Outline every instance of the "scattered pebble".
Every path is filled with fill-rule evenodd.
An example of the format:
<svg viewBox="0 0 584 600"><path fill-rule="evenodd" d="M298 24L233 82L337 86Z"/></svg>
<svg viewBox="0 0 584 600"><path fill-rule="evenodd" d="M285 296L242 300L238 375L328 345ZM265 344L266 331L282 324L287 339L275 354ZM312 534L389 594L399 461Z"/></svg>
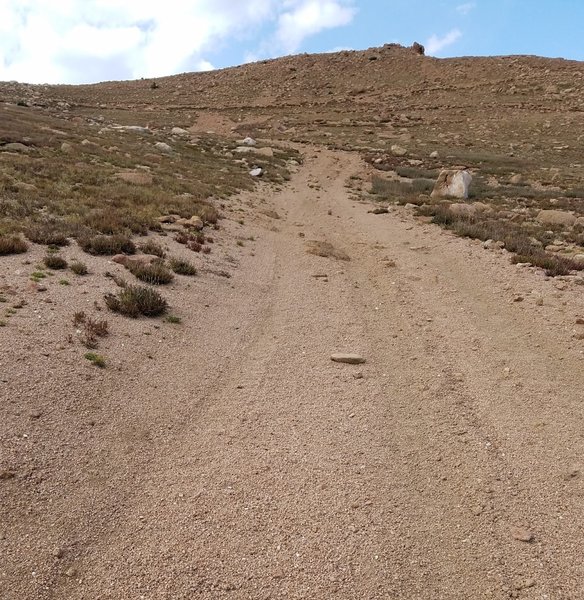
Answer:
<svg viewBox="0 0 584 600"><path fill-rule="evenodd" d="M529 543L533 541L535 536L532 532L525 528L521 527L511 527L511 534L514 539L525 543Z"/></svg>

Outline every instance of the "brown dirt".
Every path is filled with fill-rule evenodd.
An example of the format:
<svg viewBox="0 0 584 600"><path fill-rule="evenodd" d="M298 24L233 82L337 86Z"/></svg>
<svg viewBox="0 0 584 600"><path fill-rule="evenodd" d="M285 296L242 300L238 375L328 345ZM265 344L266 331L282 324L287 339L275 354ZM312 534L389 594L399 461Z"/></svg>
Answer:
<svg viewBox="0 0 584 600"><path fill-rule="evenodd" d="M309 149L305 164L282 191L242 196L248 228L257 241L238 249L239 266L231 280L210 276L176 288L173 296L184 320L179 329L157 322L125 321L104 348L112 364L103 371L79 363L79 347L59 349L55 340L69 332L66 315L84 304L82 292L68 299L64 290L51 292L50 303L32 300L9 339L0 328L1 467L15 476L0 480L0 595L7 600L282 598L405 599L574 599L584 597L581 545L584 533L582 405L582 342L573 338L584 310L581 289L573 282L551 281L509 263L508 257L414 220L403 208L378 216L350 198L345 179L364 168L356 155ZM306 254L306 238L326 241L351 256L348 263ZM359 352L368 362L357 367L330 362L332 352ZM23 257L9 257L10 276L17 278ZM256 208L276 210L282 218L274 222ZM226 227L232 236L239 231L234 220ZM105 284L89 281L93 293Z"/></svg>

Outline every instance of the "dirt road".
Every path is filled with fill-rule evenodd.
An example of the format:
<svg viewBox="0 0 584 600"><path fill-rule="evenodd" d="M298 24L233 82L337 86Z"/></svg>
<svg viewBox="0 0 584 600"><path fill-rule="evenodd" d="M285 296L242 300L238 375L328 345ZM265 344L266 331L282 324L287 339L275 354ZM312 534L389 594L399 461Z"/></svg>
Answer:
<svg viewBox="0 0 584 600"><path fill-rule="evenodd" d="M10 481L0 482L4 506L0 536L0 597L10 600L37 599L333 599L575 599L584 597L584 466L582 342L572 339L575 317L582 314L581 294L509 264L506 257L413 220L403 208L379 217L349 198L344 182L363 167L356 156L324 152L312 153L286 189L266 201L283 219L257 219L255 252L245 252L237 275L198 292L182 334L152 360L141 354L131 358L128 376L107 378L96 390L88 386L66 416L72 425L94 420L91 428L79 426L63 442L57 422L47 429L42 446L52 493L10 497ZM307 240L325 240L350 254L349 263L306 254ZM364 366L331 363L331 352L358 352L368 360ZM61 390L65 398L80 391L72 387Z"/></svg>

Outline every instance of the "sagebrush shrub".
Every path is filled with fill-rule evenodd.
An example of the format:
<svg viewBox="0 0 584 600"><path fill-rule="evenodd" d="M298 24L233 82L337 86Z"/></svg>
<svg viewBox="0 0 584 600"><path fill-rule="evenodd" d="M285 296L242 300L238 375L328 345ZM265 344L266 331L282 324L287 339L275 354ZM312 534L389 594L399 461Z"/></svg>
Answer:
<svg viewBox="0 0 584 600"><path fill-rule="evenodd" d="M143 286L128 286L121 289L115 294L106 294L105 301L107 307L111 310L132 318L136 318L142 315L149 317L154 317L165 313L168 308L168 303L157 291L151 288Z"/></svg>
<svg viewBox="0 0 584 600"><path fill-rule="evenodd" d="M91 254L102 255L131 254L135 254L136 250L136 246L128 236L120 234L114 235L98 235L90 237L81 238L78 242L84 251Z"/></svg>
<svg viewBox="0 0 584 600"><path fill-rule="evenodd" d="M168 284L173 280L174 276L172 272L165 266L163 262L154 262L151 264L143 264L129 265L128 270L140 280L150 284L157 285Z"/></svg>
<svg viewBox="0 0 584 600"><path fill-rule="evenodd" d="M18 254L26 252L28 248L28 246L24 240L20 237L16 235L9 236L0 236L0 255Z"/></svg>
<svg viewBox="0 0 584 600"><path fill-rule="evenodd" d="M47 268L55 270L59 270L67 268L68 264L66 260L62 257L58 255L54 254L50 254L43 258L44 263Z"/></svg>
<svg viewBox="0 0 584 600"><path fill-rule="evenodd" d="M169 261L170 268L176 273L180 275L193 276L197 274L197 269L193 264L188 261L180 259L175 258L171 258Z"/></svg>

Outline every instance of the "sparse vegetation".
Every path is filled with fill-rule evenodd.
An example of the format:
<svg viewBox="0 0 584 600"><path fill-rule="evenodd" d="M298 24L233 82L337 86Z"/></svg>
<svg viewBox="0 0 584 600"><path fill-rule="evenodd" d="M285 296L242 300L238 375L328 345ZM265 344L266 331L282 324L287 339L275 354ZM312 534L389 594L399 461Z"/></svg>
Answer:
<svg viewBox="0 0 584 600"><path fill-rule="evenodd" d="M165 250L163 249L161 245L152 240L149 240L144 243L140 245L140 251L146 254L158 256L160 258L165 258L166 254Z"/></svg>
<svg viewBox="0 0 584 600"><path fill-rule="evenodd" d="M167 322L173 324L180 324L182 321L183 320L179 317L172 315L170 315L165 318L166 323Z"/></svg>
<svg viewBox="0 0 584 600"><path fill-rule="evenodd" d="M102 369L106 367L107 364L105 358L98 354L92 352L88 352L83 356L95 366Z"/></svg>
<svg viewBox="0 0 584 600"><path fill-rule="evenodd" d="M88 268L86 264L80 261L74 261L70 264L70 268L72 272L79 276L82 276L88 274Z"/></svg>
<svg viewBox="0 0 584 600"><path fill-rule="evenodd" d="M150 229L156 229L160 227L152 217L138 211L133 212L125 210L108 210L91 211L84 219L84 224L89 228L102 234L108 235L125 234L130 233L138 235L146 235Z"/></svg>
<svg viewBox="0 0 584 600"><path fill-rule="evenodd" d="M188 276L195 276L197 273L197 269L193 264L188 261L180 259L174 258L169 259L169 266L176 274Z"/></svg>
<svg viewBox="0 0 584 600"><path fill-rule="evenodd" d="M421 178L415 179L410 182L387 180L380 177L374 176L372 180L372 186L371 193L381 197L379 199L396 201L398 204L415 203L419 203L418 196L421 194L430 194L435 184L435 180Z"/></svg>
<svg viewBox="0 0 584 600"><path fill-rule="evenodd" d="M69 240L63 226L55 222L45 222L43 223L35 223L25 230L26 237L31 241L38 244L50 246L56 246L61 247L69 245Z"/></svg>
<svg viewBox="0 0 584 600"><path fill-rule="evenodd" d="M26 252L28 248L28 246L24 240L20 236L16 235L7 235L3 236L0 236L0 255L18 254Z"/></svg>
<svg viewBox="0 0 584 600"><path fill-rule="evenodd" d="M50 254L44 257L43 261L46 267L53 270L59 270L66 269L68 265L67 261L62 257L58 255L54 254Z"/></svg>
<svg viewBox="0 0 584 600"><path fill-rule="evenodd" d="M38 271L34 271L31 275L31 279L34 281L38 281L37 282L43 279L47 276L43 271L37 270Z"/></svg>
<svg viewBox="0 0 584 600"><path fill-rule="evenodd" d="M162 261L158 261L151 264L134 264L127 267L129 271L140 280L153 285L161 285L170 283L174 278L173 274L165 265Z"/></svg>
<svg viewBox="0 0 584 600"><path fill-rule="evenodd" d="M168 308L168 303L157 291L151 288L142 286L131 286L129 285L119 290L117 294L106 294L105 299L106 306L111 310L132 318L136 318L142 315L148 317L154 317L165 313Z"/></svg>
<svg viewBox="0 0 584 600"><path fill-rule="evenodd" d="M106 337L109 333L109 325L107 320L96 320L90 317L88 317L84 311L74 313L73 324L77 327L81 328L82 332L81 341L88 349L97 349L99 338Z"/></svg>
<svg viewBox="0 0 584 600"><path fill-rule="evenodd" d="M91 254L99 255L134 254L136 251L136 246L128 236L120 234L114 235L99 235L80 239L79 244L84 251Z"/></svg>
<svg viewBox="0 0 584 600"><path fill-rule="evenodd" d="M543 247L551 241L547 236L547 232L531 232L535 235L539 235L540 240L529 234L517 224L505 219L500 219L486 215L466 216L454 214L446 205L430 205L418 210L421 215L432 216L432 221L445 227L460 236L484 241L491 240L503 242L505 249L514 254L513 262L529 263L545 270L548 276L568 275L571 271L584 270L584 265L575 261L567 256L562 256L545 251Z"/></svg>

